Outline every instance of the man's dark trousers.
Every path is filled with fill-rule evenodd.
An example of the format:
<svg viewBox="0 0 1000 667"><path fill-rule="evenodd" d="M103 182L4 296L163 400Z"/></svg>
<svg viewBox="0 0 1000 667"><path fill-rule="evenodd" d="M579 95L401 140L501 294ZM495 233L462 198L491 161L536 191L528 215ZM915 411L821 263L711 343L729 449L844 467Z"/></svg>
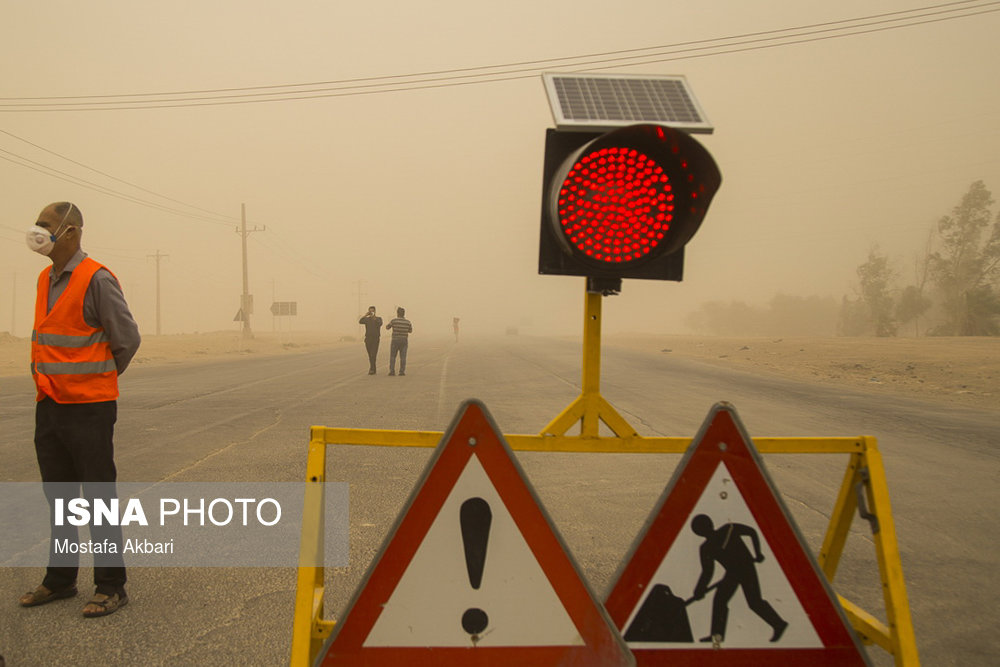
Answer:
<svg viewBox="0 0 1000 667"><path fill-rule="evenodd" d="M365 337L365 343L369 358L370 364L370 371L374 372L376 369L376 360L380 342L380 337Z"/></svg>
<svg viewBox="0 0 1000 667"><path fill-rule="evenodd" d="M95 497L113 497L116 478L113 445L113 435L117 414L117 401L75 404L60 404L47 397L36 404L35 448L42 480L52 510L54 489L79 488L82 482L83 497L91 500ZM95 543L107 539L118 545L118 554L95 554L94 580L96 592L113 595L122 591L127 580L122 553L122 532L120 526L90 526L91 538ZM57 539L78 540L76 526L57 526L52 522L50 560L43 583L48 589L58 591L76 583L78 555L53 553Z"/></svg>
<svg viewBox="0 0 1000 667"><path fill-rule="evenodd" d="M395 365L397 354L399 355L400 365L400 374L405 374L408 343L408 337L398 337L394 336L391 341L390 352L390 373L393 373Z"/></svg>

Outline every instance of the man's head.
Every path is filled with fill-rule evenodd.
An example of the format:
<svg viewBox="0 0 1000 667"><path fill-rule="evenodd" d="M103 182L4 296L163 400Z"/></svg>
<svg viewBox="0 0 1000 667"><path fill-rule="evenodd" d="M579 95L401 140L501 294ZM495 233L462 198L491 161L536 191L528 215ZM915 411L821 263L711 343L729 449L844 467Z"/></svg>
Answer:
<svg viewBox="0 0 1000 667"><path fill-rule="evenodd" d="M699 536L706 537L712 534L714 530L714 526L712 520L706 514L699 514L692 519L691 526L692 531Z"/></svg>
<svg viewBox="0 0 1000 667"><path fill-rule="evenodd" d="M67 260L71 257L80 249L83 220L81 210L73 204L68 202L58 202L46 206L38 216L35 226L47 232L49 238L40 241L53 241L47 252L40 251L52 259L54 263ZM49 246L45 242L42 247ZM39 241L37 237L33 240ZM37 246L32 248L38 250Z"/></svg>
<svg viewBox="0 0 1000 667"><path fill-rule="evenodd" d="M402 307L397 307L397 316L400 317L404 317L405 315L405 309Z"/></svg>
<svg viewBox="0 0 1000 667"><path fill-rule="evenodd" d="M374 315L376 312L376 307L373 305L368 307L368 313Z"/></svg>

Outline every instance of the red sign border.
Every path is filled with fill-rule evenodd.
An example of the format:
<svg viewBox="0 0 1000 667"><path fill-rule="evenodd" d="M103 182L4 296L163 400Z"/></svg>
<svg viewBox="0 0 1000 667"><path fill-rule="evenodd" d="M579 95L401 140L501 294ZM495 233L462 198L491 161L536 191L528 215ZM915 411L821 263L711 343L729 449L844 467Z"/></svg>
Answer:
<svg viewBox="0 0 1000 667"><path fill-rule="evenodd" d="M633 657L604 609L594 596L498 428L481 401L464 401L411 496L344 614L320 654L319 664L346 665L399 664L432 666L517 664L522 665L633 665ZM584 642L582 646L470 647L364 647L363 644L472 455L476 455Z"/></svg>

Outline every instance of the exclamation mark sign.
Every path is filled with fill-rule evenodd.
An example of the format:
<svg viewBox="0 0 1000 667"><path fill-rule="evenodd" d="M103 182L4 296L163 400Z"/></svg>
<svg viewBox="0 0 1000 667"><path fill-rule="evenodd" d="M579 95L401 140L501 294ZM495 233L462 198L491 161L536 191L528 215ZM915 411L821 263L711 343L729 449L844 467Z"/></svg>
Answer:
<svg viewBox="0 0 1000 667"><path fill-rule="evenodd" d="M476 496L465 501L460 508L460 522L468 576L471 588L479 590L485 565L488 541L492 518L492 513L488 502ZM473 637L473 641L478 640L479 636L488 626L488 616L485 611L477 608L470 608L465 611L461 621L463 629Z"/></svg>

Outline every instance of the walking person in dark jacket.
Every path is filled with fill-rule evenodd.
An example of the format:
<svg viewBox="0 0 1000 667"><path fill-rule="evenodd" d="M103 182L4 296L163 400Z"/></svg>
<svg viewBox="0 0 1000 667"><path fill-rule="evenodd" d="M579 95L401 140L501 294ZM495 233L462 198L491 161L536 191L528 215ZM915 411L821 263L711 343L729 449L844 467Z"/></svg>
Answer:
<svg viewBox="0 0 1000 667"><path fill-rule="evenodd" d="M369 375L376 375L376 359L380 343L381 327L383 323L382 318L377 316L375 306L370 306L367 313L359 319L359 324L365 325L365 344L369 358L370 366Z"/></svg>

